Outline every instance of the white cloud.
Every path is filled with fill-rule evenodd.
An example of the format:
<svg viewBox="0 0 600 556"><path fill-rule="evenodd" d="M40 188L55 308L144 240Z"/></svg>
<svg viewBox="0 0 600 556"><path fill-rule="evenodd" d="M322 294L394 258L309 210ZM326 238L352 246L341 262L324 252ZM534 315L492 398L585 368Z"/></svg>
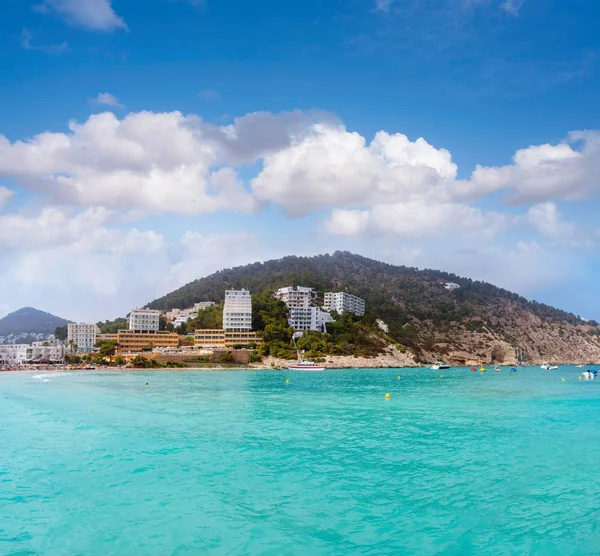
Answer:
<svg viewBox="0 0 600 556"><path fill-rule="evenodd" d="M210 167L223 162L223 157L230 148L223 134L193 117L186 118L177 112L157 114L149 112L131 113L121 121L111 112L91 116L85 124L69 123L70 133L43 133L25 142L17 141L12 144L0 134L0 175L13 177L21 186L48 194L59 204L98 206L191 214L200 214L222 210L249 212L256 210L257 204L239 181L229 179L226 187L217 187L211 192Z"/></svg>
<svg viewBox="0 0 600 556"><path fill-rule="evenodd" d="M464 198L473 198L483 196L493 191L510 187L510 201L514 203L526 203L560 199L572 201L576 201L599 195L600 185L596 177L600 172L600 133L596 131L570 132L567 141L554 145L546 144L518 150L513 159L513 164L499 167L485 167L477 166L469 181L456 182L455 193Z"/></svg>
<svg viewBox="0 0 600 556"><path fill-rule="evenodd" d="M506 218L498 213L484 213L479 209L466 205L454 203L440 203L428 202L423 199L417 199L403 203L375 205L366 210L334 210L330 218L326 223L326 230L333 235L358 235L363 233L380 234L391 234L409 238L433 237L448 234L457 236L470 235L481 237L490 237L499 231L506 223Z"/></svg>
<svg viewBox="0 0 600 556"><path fill-rule="evenodd" d="M99 93L97 97L93 100L96 104L101 105L115 107L123 107L123 106L116 97L109 93Z"/></svg>
<svg viewBox="0 0 600 556"><path fill-rule="evenodd" d="M68 51L69 49L67 42L64 42L60 44L52 45L34 45L33 40L34 38L32 32L23 28L21 36L21 45L25 50L40 51L50 55L56 55L61 54Z"/></svg>
<svg viewBox="0 0 600 556"><path fill-rule="evenodd" d="M574 236L576 229L574 224L563 221L560 213L556 205L551 202L536 204L530 208L527 214L527 221L545 237L563 240L569 240Z"/></svg>
<svg viewBox="0 0 600 556"><path fill-rule="evenodd" d="M252 182L252 188L259 199L276 203L284 207L288 214L297 216L328 207L333 207L397 202L408 199L413 195L423 196L429 194L444 195L445 183L455 179L457 169L448 151L434 148L421 138L413 142L401 134L391 135L382 131L377 133L371 143L367 145L365 138L355 132L349 132L342 126L319 123L313 125L302 134L297 136L290 146L265 156L263 170Z"/></svg>
<svg viewBox="0 0 600 556"><path fill-rule="evenodd" d="M64 18L69 25L75 26L97 31L113 31L119 29L128 29L123 19L116 14L112 7L112 0L44 0L46 6L51 9Z"/></svg>

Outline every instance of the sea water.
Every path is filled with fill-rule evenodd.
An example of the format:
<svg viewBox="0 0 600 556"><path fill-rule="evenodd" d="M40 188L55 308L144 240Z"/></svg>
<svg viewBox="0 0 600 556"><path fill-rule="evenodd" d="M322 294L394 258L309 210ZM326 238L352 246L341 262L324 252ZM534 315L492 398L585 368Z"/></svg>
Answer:
<svg viewBox="0 0 600 556"><path fill-rule="evenodd" d="M268 555L419 554L528 554L559 555L600 553L600 381L576 380L581 370L570 367L551 372L530 368L515 373L471 372L467 369L352 370L317 372L266 371L204 372L199 371L31 373L0 373L0 555L159 555L224 554Z"/></svg>

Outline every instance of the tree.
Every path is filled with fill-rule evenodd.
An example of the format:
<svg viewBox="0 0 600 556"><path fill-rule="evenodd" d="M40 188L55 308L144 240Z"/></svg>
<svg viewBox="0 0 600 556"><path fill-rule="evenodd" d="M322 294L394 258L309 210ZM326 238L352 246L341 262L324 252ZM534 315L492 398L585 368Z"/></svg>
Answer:
<svg viewBox="0 0 600 556"><path fill-rule="evenodd" d="M56 326L54 334L56 339L62 341L66 341L68 337L68 325L64 325L66 326Z"/></svg>
<svg viewBox="0 0 600 556"><path fill-rule="evenodd" d="M78 350L78 347L74 340L70 340L68 343L70 348L71 354L76 354Z"/></svg>
<svg viewBox="0 0 600 556"><path fill-rule="evenodd" d="M117 343L113 341L104 341L99 344L99 348L98 355L101 359L111 358L115 355L117 347Z"/></svg>
<svg viewBox="0 0 600 556"><path fill-rule="evenodd" d="M123 357L119 355L117 355L114 359L114 363L119 366L123 365L125 361Z"/></svg>

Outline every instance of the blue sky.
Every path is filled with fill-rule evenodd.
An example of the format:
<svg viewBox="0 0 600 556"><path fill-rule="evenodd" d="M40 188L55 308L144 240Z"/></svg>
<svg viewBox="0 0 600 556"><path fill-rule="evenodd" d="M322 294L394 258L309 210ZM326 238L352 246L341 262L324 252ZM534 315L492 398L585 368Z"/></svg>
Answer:
<svg viewBox="0 0 600 556"><path fill-rule="evenodd" d="M77 320L115 317L186 282L223 267L290 254L314 254L343 248L393 263L444 269L487 281L600 321L600 301L597 296L599 226L600 125L599 94L600 5L592 0L311 0L300 2L213 0L110 0L5 0L0 25L0 281L0 314L29 304Z"/></svg>

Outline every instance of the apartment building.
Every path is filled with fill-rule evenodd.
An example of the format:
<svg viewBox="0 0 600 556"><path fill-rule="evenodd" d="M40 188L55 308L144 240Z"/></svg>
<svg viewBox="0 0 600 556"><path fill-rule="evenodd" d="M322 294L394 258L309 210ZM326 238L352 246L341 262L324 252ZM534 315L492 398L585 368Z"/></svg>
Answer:
<svg viewBox="0 0 600 556"><path fill-rule="evenodd" d="M225 301L223 313L223 328L228 331L242 332L245 331L251 331L252 327L252 304L250 291L243 289L241 290L227 290L225 293Z"/></svg>
<svg viewBox="0 0 600 556"><path fill-rule="evenodd" d="M97 325L93 324L82 324L68 324L68 341L69 345L76 346L77 353L84 354L92 352L97 342L97 335L101 332Z"/></svg>
<svg viewBox="0 0 600 556"><path fill-rule="evenodd" d="M346 312L350 312L358 316L363 316L365 312L365 301L357 296L343 292L327 292L324 297L324 309L327 311L335 311L340 314Z"/></svg>
<svg viewBox="0 0 600 556"><path fill-rule="evenodd" d="M160 311L156 310L142 309L135 309L131 311L129 318L129 330L135 332L159 332L159 327Z"/></svg>
<svg viewBox="0 0 600 556"><path fill-rule="evenodd" d="M111 341L113 342L117 342L118 340L118 334L116 333L104 333L106 334L99 333L101 334L97 334L96 341L98 343Z"/></svg>
<svg viewBox="0 0 600 556"><path fill-rule="evenodd" d="M278 289L275 295L275 297L285 302L288 308L308 308L312 299L316 296L313 288L299 286L295 287L291 286Z"/></svg>
<svg viewBox="0 0 600 556"><path fill-rule="evenodd" d="M295 332L308 330L321 331L326 331L326 324L334 321L331 315L327 312L322 311L319 307L291 307L288 317L288 322L290 326Z"/></svg>

